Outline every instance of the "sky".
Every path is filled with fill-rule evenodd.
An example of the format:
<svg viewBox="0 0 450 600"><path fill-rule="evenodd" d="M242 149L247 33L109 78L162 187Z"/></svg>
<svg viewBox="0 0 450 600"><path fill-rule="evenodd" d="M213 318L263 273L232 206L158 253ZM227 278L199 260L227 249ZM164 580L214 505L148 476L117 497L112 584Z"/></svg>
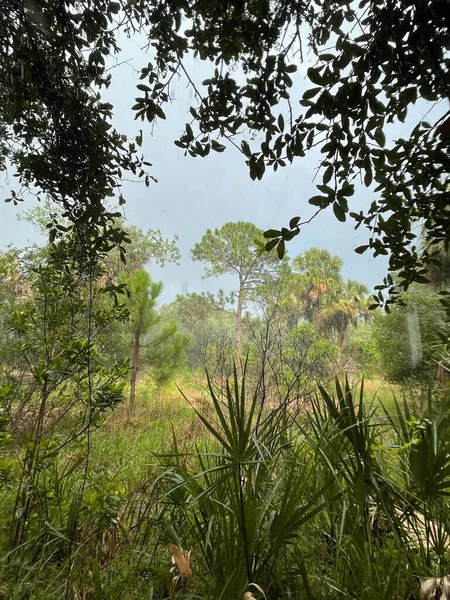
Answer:
<svg viewBox="0 0 450 600"><path fill-rule="evenodd" d="M164 291L160 301L170 303L180 293L223 290L230 291L236 286L231 277L203 279L204 265L191 261L190 250L208 229L220 228L225 222L250 221L264 230L286 226L290 218L297 215L306 221L314 212L314 207L308 206L307 199L316 193L314 181L319 155L313 152L276 172L267 169L262 181L251 181L242 155L230 145L224 153L212 153L206 158L185 157L183 151L172 143L182 132L189 118L188 111L194 97L184 81L177 82L172 90L173 102L165 108L167 119L154 124L135 120L131 107L138 95L139 69L151 60L142 49L143 39L121 39L122 51L112 69L112 84L103 97L114 105L114 127L133 138L143 130L143 154L152 163L151 174L159 180L148 188L142 183L123 182L123 193L127 200L125 214L127 221L144 229L159 229L167 239L177 235L182 258L180 265L166 265L162 268L151 264L147 266L152 278L164 282ZM324 248L343 259L343 277L361 281L371 288L382 281L387 269L386 257L372 258L368 253L361 256L354 253L354 248L367 242L368 232L362 228L355 232L353 222L339 223L331 210L326 210L302 230L287 247L288 255L293 257L313 246ZM34 205L32 200L16 207L1 201L9 195L9 182L3 178L0 182L0 245L14 244L19 247L42 241L30 225L16 218L19 212ZM388 133L388 139L407 136L409 131L430 108L423 102L409 113L404 125L394 125ZM350 201L350 210L357 212L370 204L374 193L361 186ZM209 73L208 66L191 59L186 65L192 77L200 81ZM299 67L299 75L294 94L299 98L307 85L303 77L311 63L305 60Z"/></svg>

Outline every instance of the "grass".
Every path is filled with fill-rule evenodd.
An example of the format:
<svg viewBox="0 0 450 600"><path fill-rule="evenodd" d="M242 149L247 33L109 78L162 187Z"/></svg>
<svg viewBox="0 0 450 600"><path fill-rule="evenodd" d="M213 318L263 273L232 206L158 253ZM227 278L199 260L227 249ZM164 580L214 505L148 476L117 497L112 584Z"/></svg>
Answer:
<svg viewBox="0 0 450 600"><path fill-rule="evenodd" d="M102 424L91 432L88 468L86 472L86 444L82 441L68 446L45 467L45 490L37 490L41 513L34 513L30 522L28 550L21 551L6 562L8 529L20 473L18 452L11 459L16 468L16 477L6 486L0 487L0 548L4 557L0 562L0 579L9 579L8 573L16 572L15 581L0 589L0 597L60 600L65 587L68 544L67 530L70 526L72 502L79 503L81 485L85 476L83 503L77 518L80 542L76 555L72 557L76 566L73 577L74 599L94 598L121 597L124 590L128 589L130 599L148 596L149 573L159 569L160 594L164 594L164 581L169 567L167 553L159 551L156 558L153 550L162 532L157 524L153 486L161 471L157 456L175 452L192 453L196 442L204 435L204 429L194 411L175 387L158 394L148 382L139 386L135 412L129 417L125 405L107 415ZM102 568L100 583L93 581L92 556L96 556ZM29 566L25 557L37 553L37 554Z"/></svg>
<svg viewBox="0 0 450 600"><path fill-rule="evenodd" d="M414 589L415 583L406 551L394 533L389 506L395 506L414 525L414 509L424 510L414 487L429 480L429 473L421 458L426 456L435 478L434 484L437 495L450 470L445 419L437 430L442 439L436 446L432 425L422 424L417 396L410 401L420 415L412 431L414 445L409 438L385 445L375 426L390 427L394 439L399 422L410 436L407 423L396 417L392 420L373 418L366 408L373 400L373 409L380 416L383 406L395 415L394 395L403 403L401 390L382 381L365 381L364 398L352 389L335 411L332 396L322 395L295 424L282 412L264 415L259 426L257 401L232 385L224 402L212 390L207 400L203 383L179 382L188 402L174 385L158 394L149 381L139 384L135 412L130 416L123 406L107 416L102 425L92 432L88 467L83 459L86 445L68 447L45 466L36 511L31 512L27 546L18 550L10 564L0 560L0 576L5 582L0 595L11 600L63 600L69 555L73 563L71 600L167 599L171 594L170 582L178 576L170 561L169 545L193 550L192 577L181 578L172 592L178 598L240 600L250 589L257 600L264 597L252 583L264 590L268 600L282 598L338 600L357 597L363 600L394 599ZM0 543L6 557L8 529L15 483L0 490ZM413 549L414 569L424 575L432 574L437 564L429 543L427 549ZM428 521L446 513L446 501L430 499ZM70 555L68 541L72 527L77 534L74 555ZM402 504L402 488L411 485L407 502ZM438 567L450 558L443 550ZM441 448L439 458L433 458L434 447ZM377 529L371 525L376 507ZM72 511L75 505L77 517L74 523ZM358 407L355 413L350 406L354 401ZM414 453L417 443L424 451Z"/></svg>
<svg viewBox="0 0 450 600"><path fill-rule="evenodd" d="M409 405L416 405L425 407L426 403L423 398L421 400L421 391L416 388L402 386L397 384L390 383L382 379L378 378L376 379L364 379L364 400L366 405L370 405L375 409L377 413L384 412L384 408L390 414L395 411L395 399L403 401L404 396ZM351 384L358 387L361 383L361 379L354 379Z"/></svg>
<svg viewBox="0 0 450 600"><path fill-rule="evenodd" d="M204 433L204 429L194 410L186 401L175 387L167 389L162 393L155 393L147 383L137 388L136 406L133 415L128 416L125 405L108 416L104 424L94 435L90 460L92 470L96 471L106 465L111 472L115 472L127 486L131 486L142 478L148 476L155 464L155 455L173 453L176 449L174 440L177 440L177 450L183 452L193 452L195 443Z"/></svg>

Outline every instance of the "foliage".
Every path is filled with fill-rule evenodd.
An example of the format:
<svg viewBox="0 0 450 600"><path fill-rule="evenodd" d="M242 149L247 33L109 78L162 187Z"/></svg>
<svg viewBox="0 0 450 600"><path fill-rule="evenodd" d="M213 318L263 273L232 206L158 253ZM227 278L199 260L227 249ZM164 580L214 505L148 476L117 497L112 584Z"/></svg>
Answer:
<svg viewBox="0 0 450 600"><path fill-rule="evenodd" d="M172 543L192 551L192 576L186 587L177 590L179 597L241 597L248 591L267 600L322 597L336 600L342 596L372 600L382 597L401 598L418 593L418 577L444 572L448 561L449 513L448 499L449 449L448 400L435 396L423 410L418 404L395 402L392 411L376 412L366 391L337 382L333 393L329 386L299 415L287 407L261 407L246 379L230 382L223 396L210 389L210 401L195 412L170 394L158 401L145 395L145 386L140 386L135 422L129 424L119 410L92 434L89 470L84 474L83 446L67 446L46 463L41 475L47 484L40 497L46 504L46 538L41 535L43 519L39 523L38 549L29 543L16 558L0 561L3 594L10 598L44 597L54 600L61 598L67 583L66 536L74 504L85 476L86 484L77 524L77 548L74 554L70 593L83 597L95 594L117 600L125 595L132 600L152 595L156 598L168 597L170 558L166 548ZM11 507L10 491L4 487L0 491L0 542L4 548L4 524ZM2 452L17 462L17 447L6 446Z"/></svg>
<svg viewBox="0 0 450 600"><path fill-rule="evenodd" d="M319 494L308 496L308 479L311 475L311 467L301 460L294 442L286 436L287 421L281 409L273 411L262 420L255 394L248 402L245 390L245 369L241 386L235 368L233 385L227 384L224 399L217 397L209 381L209 390L215 413L213 417L196 412L213 438L206 444L204 450L197 453L199 471L194 474L182 466L176 455L165 476L173 486L167 497L175 509L174 519L181 520L177 515L181 513L183 533L195 541L213 583L212 592L214 596L228 599L241 597L255 584L272 598L285 582L277 577L289 577L288 572L277 574L277 564L285 552L293 545L302 525L312 519L317 511L315 503Z"/></svg>
<svg viewBox="0 0 450 600"><path fill-rule="evenodd" d="M260 316L246 317L244 326L249 352L248 379L257 390L260 404L281 405L287 402L301 411L307 403L312 392L316 391L318 383L328 383L333 373L339 349L322 336L315 324L302 322L294 327L285 316L282 310L278 311L270 307Z"/></svg>
<svg viewBox="0 0 450 600"><path fill-rule="evenodd" d="M188 365L192 368L194 373L199 373L203 380L205 371L209 372L212 379L216 382L222 384L226 378L232 375L236 340L234 324L229 315L222 315L219 317L213 318L203 321L191 330L190 337L191 342L187 351Z"/></svg>
<svg viewBox="0 0 450 600"><path fill-rule="evenodd" d="M224 151L217 138L224 137L238 146L245 157L252 179L261 179L269 166L276 170L318 146L323 156L320 162L322 180L315 195L309 201L319 212L331 206L337 219L344 222L351 209L349 202L359 178L371 192L374 199L365 211L350 213L357 226L364 225L369 229L368 243L356 249L360 253L370 249L373 253L389 255L390 270L399 273L401 287L407 287L412 281L423 282L434 242L448 240L449 225L445 199L448 193L449 118L445 106L439 119L431 124L421 120L408 135L391 143L387 142L388 124L396 122L403 123L410 108L420 99L433 102L449 99L448 83L450 38L446 1L440 0L418 5L405 0L394 6L381 0L372 2L311 2L294 6L289 2L265 3L252 2L203 5L196 2L167 9L164 36L159 29L146 31L155 50L156 68L150 65L142 70L142 79L149 79L145 98L140 98L135 107L137 117L145 118L145 109L175 72L186 73L181 59L190 52L204 60L216 63L200 88L188 77L188 81L194 88L197 104L190 109L198 131L189 123L177 144L193 156L206 156L211 150ZM311 87L299 99L304 111L294 112L292 104L298 58L302 58L302 39L306 39L315 64L306 70ZM285 243L299 233L302 222L295 216L287 228L266 231L267 250L277 245L282 257ZM424 251L419 250L417 223L424 223L426 246ZM176 31L183 15L193 23L184 37ZM389 275L382 286L394 293L393 279ZM242 139L242 130L253 143Z"/></svg>
<svg viewBox="0 0 450 600"><path fill-rule="evenodd" d="M322 387L308 413L291 421L285 408L259 413L255 397L244 407L242 400L244 390L235 378L234 386L229 385L222 399L210 388L214 414L197 413L212 437L197 453L198 463L186 467L184 455L174 454L165 475L169 482L168 501L177 542L197 551L198 569L208 571L213 595L224 598L241 597L253 581L267 598L316 597L321 592L323 597L337 598L344 594L352 598L403 597L415 589L417 575L443 570L449 529L447 516L448 452L447 402L430 405L425 412L396 404L393 414L387 414L384 423L367 402L362 386L358 389L336 382L334 395Z"/></svg>
<svg viewBox="0 0 450 600"><path fill-rule="evenodd" d="M44 196L62 208L70 223L68 228L78 235L82 243L80 247L88 259L109 250L113 246L122 246L127 236L113 222L117 215L104 204L105 199L120 193L122 175L129 171L150 183L144 169L150 165L137 155L137 145L113 129L110 123L113 106L102 101L99 89L110 84L111 77L106 71L105 58L118 50L113 29L121 8L121 3L109 1L92 9L87 4L46 1L42 3L7 0L3 3L0 19L1 40L0 83L0 128L1 136L0 169L12 167L18 177L18 186L7 200L18 203L26 191ZM49 232L51 242L63 225L56 220ZM130 22L127 17L123 25Z"/></svg>
<svg viewBox="0 0 450 600"><path fill-rule="evenodd" d="M344 262L337 256L333 256L329 251L313 247L294 258L292 262L294 273L298 272L300 276L294 277L294 294L304 305L304 312L307 320L312 321L316 319L321 306L323 306L323 299L331 300L336 296L342 284L342 279L341 270Z"/></svg>
<svg viewBox="0 0 450 600"><path fill-rule="evenodd" d="M327 500L322 516L325 527L329 527L327 550L332 561L334 574L330 576L329 584L339 590L351 589L352 597L376 598L382 596L394 597L401 594L402 586L411 586L411 576L443 569L446 542L449 531L446 518L439 511L446 510L447 502L448 455L446 448L449 440L445 420L448 416L448 397L441 402L433 398L425 410L411 407L405 402L403 408L396 400L393 413L385 412L389 428L385 427L364 395L363 388L351 388L347 380L343 386L337 381L335 395L321 388L321 400L314 403L305 429L318 461L318 486L323 486L328 479ZM434 507L431 499L435 494L440 496Z"/></svg>
<svg viewBox="0 0 450 600"><path fill-rule="evenodd" d="M206 277L230 274L238 277L238 284L232 296L237 301L236 316L236 346L238 359L240 359L242 351L242 313L250 291L262 286L274 276L277 266L277 262L273 255L256 253L252 248L254 240L262 238L262 231L258 229L251 223L238 222L225 224L222 228L214 231L208 230L200 242L196 244L192 251L193 259L204 262L208 265L205 269Z"/></svg>
<svg viewBox="0 0 450 600"><path fill-rule="evenodd" d="M404 0L394 6L386 1L336 2L314 0L297 6L286 0L274 3L253 0L216 2L178 1L164 5L105 0L94 6L68 1L31 3L5 0L1 16L0 106L1 166L12 163L22 187L39 190L63 207L76 232L92 250L106 251L113 244L122 245L126 235L110 223L114 216L104 205L104 199L120 192L120 179L127 170L150 183L143 167L149 164L137 157L137 147L142 144L142 133L131 143L111 127L112 105L102 102L99 90L111 82L106 59L118 51L116 38L121 32L146 34L153 61L141 69L140 93L133 108L139 120L165 119L164 104L170 101L170 83L176 75L184 76L194 91L197 105L191 107L191 121L176 144L194 157L225 150L221 139L229 140L244 154L252 179L261 179L269 166L276 170L318 146L321 150L322 182L309 202L320 211L331 206L337 219L344 222L349 211L357 226L364 225L369 229L369 242L356 250L389 255L390 270L398 273L400 287L424 281L435 243L448 241L448 181L449 119L445 109L434 123L420 121L407 136L390 143L388 124L405 121L409 109L420 100L437 103L450 97L448 80L450 36L446 0L415 3ZM305 110L298 113L293 110L295 78L305 39L315 62L306 72L311 86L299 100ZM286 229L266 231L266 248L277 246L282 257L285 243L298 234L303 222L295 216ZM183 61L190 54L212 64L211 75L200 85L193 80ZM349 202L360 177L374 198L365 211L350 212ZM425 250L420 249L416 224L424 224ZM394 293L394 282L390 274L381 286ZM22 196L20 190L12 190L10 200L17 202ZM182 22L189 22L188 30L181 32ZM57 235L57 222L49 234Z"/></svg>
<svg viewBox="0 0 450 600"><path fill-rule="evenodd" d="M375 316L373 334L381 355L381 369L384 376L388 381L399 382L405 381L410 378L418 383L429 384L435 380L442 349L439 334L446 335L447 329L444 312L440 304L438 295L421 287L413 287L405 297L407 305L393 308L390 314Z"/></svg>
<svg viewBox="0 0 450 600"><path fill-rule="evenodd" d="M350 325L357 326L359 320L364 317L368 317L368 301L367 296L369 289L365 285L353 280L349 280L341 288L334 301L330 301L322 307L318 320L320 327L325 331L336 333L338 346L342 348L344 344L346 332Z"/></svg>
<svg viewBox="0 0 450 600"><path fill-rule="evenodd" d="M193 260L201 261L209 265L204 268L206 277L228 274L237 274L244 285L249 289L264 283L273 271L277 263L271 255L258 256L252 248L255 239L261 238L263 232L251 223L238 222L225 224L220 230L208 230L200 242L196 244L192 251Z"/></svg>
<svg viewBox="0 0 450 600"><path fill-rule="evenodd" d="M443 574L449 559L449 397L429 386L429 395L419 397L416 383L435 379L433 360L439 359L445 326L438 295L412 287L408 307L397 307L388 315L378 315L354 328L341 349L336 346L340 331L366 316L366 288L361 284L341 279L339 260L317 250L307 255L316 258L300 273L292 273L288 261L271 263L246 294L247 312L242 319L242 344L249 357L242 369L233 368L234 316L224 293L181 296L163 311L156 308L161 286L138 268L110 286L104 269L109 257L103 254L86 266L77 235L56 236L50 247L24 252L12 248L0 255L0 324L4 341L0 346L0 580L0 594L8 598L110 598L165 598L171 593L169 543L192 551L192 578L176 592L180 598L263 598L276 600L349 597L365 600L408 597L416 591L418 576ZM424 360L413 375L411 400L393 400L390 407L370 398L363 386L352 388L347 380L331 384L330 375L357 351L360 369L368 358L383 361L402 374L399 356L409 314L417 311ZM186 395L193 397L192 405L180 407L175 385L161 389L160 382L171 377L186 355L189 370L183 372ZM131 421L125 411L111 411L122 402L130 357L135 379L136 406ZM192 381L202 366L213 367L208 379L209 399L198 394L203 382ZM313 290L319 291L317 306L309 302ZM314 307L307 322L306 307ZM323 262L339 266L324 269ZM223 381L231 370L232 382Z"/></svg>
<svg viewBox="0 0 450 600"><path fill-rule="evenodd" d="M233 371L233 357L236 343L235 324L235 317L231 310L226 308L231 299L220 290L218 294L209 293L178 295L173 303L163 308L161 312L164 319L176 319L180 326L180 330L188 336L189 343L185 351L188 370L191 375L203 379L206 370L215 382L224 382L226 378L231 376Z"/></svg>
<svg viewBox="0 0 450 600"><path fill-rule="evenodd" d="M218 294L206 293L193 293L182 295L177 295L171 309L185 326L191 327L200 322L206 320L215 313L224 311L226 306L231 301L220 289Z"/></svg>
<svg viewBox="0 0 450 600"><path fill-rule="evenodd" d="M156 484L157 470L154 464L154 453L173 451L171 432L175 431L180 437L179 447L182 451L193 446L190 436L201 435L193 420L193 412L178 397L155 404L155 400L141 396L137 411L139 427L124 427L124 416L121 410L110 414L103 425L91 432L89 466L86 473L85 443L68 445L46 462L46 495L40 495L46 510L46 543L32 554L33 546L27 545L10 555L5 545L6 526L12 512L13 493L20 480L17 474L18 447L14 445L5 448L5 455L13 467L14 479L0 488L0 541L2 552L0 563L1 582L0 589L6 597L25 598L32 596L60 600L68 586L74 597L92 594L100 582L104 596L116 600L126 593L128 598L135 600L146 596L153 586L157 598L164 595L168 570L167 549L153 547L162 531L158 523L156 506L158 495ZM64 536L66 532L64 524L79 504L76 545L72 557L73 564L71 582L67 582L67 559ZM96 560L101 572L95 584L95 571L92 567ZM80 487L86 474L85 494L80 497Z"/></svg>
<svg viewBox="0 0 450 600"><path fill-rule="evenodd" d="M446 557L446 548L450 531L448 517L448 494L450 469L449 458L449 398L448 393L441 402L435 402L431 396L423 415L415 415L405 401L402 408L396 401L396 411L391 415L387 415L395 433L394 447L398 448L400 456L398 474L405 493L400 500L403 533L407 542L413 538L418 547L424 563L430 568L436 565L443 570Z"/></svg>
<svg viewBox="0 0 450 600"><path fill-rule="evenodd" d="M126 381L129 376L127 347L123 345L115 354L104 349L114 332L122 331L135 305L122 302L117 290L124 290L124 283L112 287L105 285L105 257L101 256L88 272L77 263L79 238L67 235L49 246L25 252L9 250L1 255L0 266L3 272L0 300L3 343L0 348L0 478L2 486L0 504L4 513L0 520L1 580L7 584L0 593L20 598L35 596L60 598L62 591L74 589L75 597L83 588L103 590L101 578L89 574L88 564L103 564L108 560L107 543L120 544L120 519L126 500L126 489L104 463L98 471L92 471L91 458L95 434L104 423L106 413L122 403ZM159 358L158 382L170 376L172 355L181 354L180 339L171 323L160 327L155 344L146 354L156 367ZM92 563L90 552L96 557Z"/></svg>
<svg viewBox="0 0 450 600"><path fill-rule="evenodd" d="M14 309L20 302L19 298L23 297L26 285L23 275L21 252L12 247L9 247L0 253L0 326L4 332L6 328L5 322ZM0 345L0 356L2 356L2 350Z"/></svg>
<svg viewBox="0 0 450 600"><path fill-rule="evenodd" d="M138 269L130 277L122 276L122 282L126 284L129 295L129 299L121 304L129 310L129 329L128 334L130 339L129 346L131 357L131 371L129 409L133 411L134 403L136 382L139 374L143 369L160 384L169 380L179 366L181 355L187 343L187 338L179 332L175 320L162 324L161 318L156 309L157 300L162 290L162 283L152 282L146 271Z"/></svg>
<svg viewBox="0 0 450 600"><path fill-rule="evenodd" d="M123 230L126 236L123 247L119 244L113 245L103 258L109 279L113 281L118 278L123 269L129 274L136 270L144 267L146 263L153 262L162 266L167 262L178 263L181 257L177 244L178 237L174 236L173 241L163 238L161 231L150 229L144 231L139 227L127 223L119 213L110 224ZM63 210L52 207L47 199L43 204L27 211L18 218L32 224L41 234L46 235L56 222L65 229L70 229L70 220L64 216ZM59 236L63 233L60 229Z"/></svg>
<svg viewBox="0 0 450 600"><path fill-rule="evenodd" d="M77 524L84 487L83 480L78 477L76 484L72 486L74 474L87 469L91 431L100 425L105 412L118 406L123 400L124 379L128 370L126 361L106 362L99 349L98 340L100 333L112 321L123 318L123 311L112 302L98 304L96 299L106 294L95 282L102 273L96 268L89 275L82 273L76 260L78 239L69 237L51 248L45 261L39 260L31 264L22 298L4 324L5 345L2 349L0 367L1 376L0 397L2 413L8 416L8 430L16 448L20 449L14 471L14 492L6 523L10 566L26 587L26 563L22 560L25 552L33 559L46 547L53 558L67 561L77 546ZM63 449L70 449L79 456L68 465L58 465L58 458ZM67 485L71 490L71 498L67 497L64 511L59 503Z"/></svg>
<svg viewBox="0 0 450 600"><path fill-rule="evenodd" d="M303 314L308 321L316 323L321 331L327 336L335 334L338 346L343 349L347 329L350 324L356 326L359 318L367 315L368 302L366 297L369 292L368 288L362 283L351 280L344 281L341 272L343 261L337 256L332 255L329 251L313 247L293 259L293 268L292 285L293 295L303 307Z"/></svg>
<svg viewBox="0 0 450 600"><path fill-rule="evenodd" d="M345 350L345 357L348 361L346 367L346 371L355 371L358 377L364 376L369 379L376 378L382 376L382 367L381 369L383 348L378 345L373 332L374 325L372 321L358 324L357 328L352 328L349 334L347 346Z"/></svg>

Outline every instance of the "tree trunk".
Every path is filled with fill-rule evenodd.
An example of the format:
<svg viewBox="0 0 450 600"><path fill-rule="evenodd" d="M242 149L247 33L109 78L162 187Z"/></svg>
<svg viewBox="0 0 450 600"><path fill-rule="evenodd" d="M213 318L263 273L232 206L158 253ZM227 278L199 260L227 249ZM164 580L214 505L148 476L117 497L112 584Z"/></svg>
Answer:
<svg viewBox="0 0 450 600"><path fill-rule="evenodd" d="M237 309L236 316L236 342L237 362L240 363L242 351L242 316L244 293L244 288L243 281L240 275L240 284L239 288Z"/></svg>
<svg viewBox="0 0 450 600"><path fill-rule="evenodd" d="M450 381L450 373L446 365L442 364L443 363L439 361L437 371L437 382L440 389L445 391L448 390Z"/></svg>
<svg viewBox="0 0 450 600"><path fill-rule="evenodd" d="M342 350L345 340L346 329L345 327L341 327L338 332L338 347Z"/></svg>
<svg viewBox="0 0 450 600"><path fill-rule="evenodd" d="M132 354L131 368L130 391L129 400L127 409L129 415L134 411L136 382L139 369L140 347L140 331L138 328L135 333Z"/></svg>

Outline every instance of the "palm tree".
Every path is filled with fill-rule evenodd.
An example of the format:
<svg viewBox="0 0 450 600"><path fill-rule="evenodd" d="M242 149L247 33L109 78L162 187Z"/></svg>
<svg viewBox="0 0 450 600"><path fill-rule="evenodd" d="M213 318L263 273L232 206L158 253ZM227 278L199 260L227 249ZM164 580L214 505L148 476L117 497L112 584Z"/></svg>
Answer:
<svg viewBox="0 0 450 600"><path fill-rule="evenodd" d="M369 290L365 285L357 281L352 280L348 280L338 292L337 297L332 299L321 307L318 316L318 321L319 325L324 332L337 334L337 343L340 349L344 346L346 332L349 325L356 326L359 318L368 314L368 301L367 297Z"/></svg>
<svg viewBox="0 0 450 600"><path fill-rule="evenodd" d="M292 262L294 272L293 285L293 294L297 300L303 304L304 308L304 315L307 320L311 322L316 321L319 312L324 304L328 303L334 299L342 286L342 281L341 270L344 262L337 256L332 255L329 251L313 247L294 258Z"/></svg>

